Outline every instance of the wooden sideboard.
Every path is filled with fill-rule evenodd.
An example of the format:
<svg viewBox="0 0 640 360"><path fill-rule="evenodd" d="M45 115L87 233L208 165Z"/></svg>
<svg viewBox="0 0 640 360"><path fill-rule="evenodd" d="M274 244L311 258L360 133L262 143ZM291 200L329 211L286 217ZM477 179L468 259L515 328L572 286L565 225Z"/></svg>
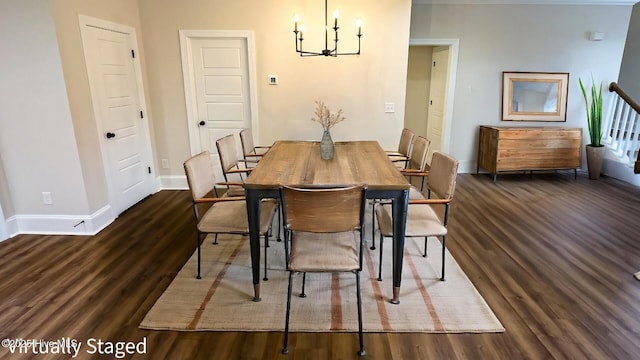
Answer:
<svg viewBox="0 0 640 360"><path fill-rule="evenodd" d="M552 127L522 127L500 126L480 126L479 135L479 143L477 163L477 174L482 168L493 174L494 182L498 173L512 171L574 169L574 175L577 174L577 169L581 167L582 144L582 128Z"/></svg>

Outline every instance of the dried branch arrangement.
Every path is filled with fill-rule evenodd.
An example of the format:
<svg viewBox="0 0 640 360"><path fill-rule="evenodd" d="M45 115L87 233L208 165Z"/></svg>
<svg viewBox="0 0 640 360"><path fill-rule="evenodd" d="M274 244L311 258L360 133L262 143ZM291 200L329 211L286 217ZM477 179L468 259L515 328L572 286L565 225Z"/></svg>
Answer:
<svg viewBox="0 0 640 360"><path fill-rule="evenodd" d="M320 123L323 127L324 130L329 130L338 123L346 119L342 114L342 109L340 109L335 113L331 113L330 109L321 101L315 101L316 105L315 113L315 117L310 120Z"/></svg>

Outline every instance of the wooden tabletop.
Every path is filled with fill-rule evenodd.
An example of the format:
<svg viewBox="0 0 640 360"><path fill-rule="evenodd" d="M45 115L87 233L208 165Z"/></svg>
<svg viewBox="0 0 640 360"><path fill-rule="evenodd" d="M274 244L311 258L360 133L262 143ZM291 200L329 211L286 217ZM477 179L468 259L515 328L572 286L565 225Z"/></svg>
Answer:
<svg viewBox="0 0 640 360"><path fill-rule="evenodd" d="M404 190L409 189L410 185L406 179L389 159L377 142L371 141L336 142L334 159L328 160L322 160L320 156L319 143L304 141L277 141L260 161L243 184L246 189L277 188L283 185L326 185L349 184L363 184L372 190Z"/></svg>

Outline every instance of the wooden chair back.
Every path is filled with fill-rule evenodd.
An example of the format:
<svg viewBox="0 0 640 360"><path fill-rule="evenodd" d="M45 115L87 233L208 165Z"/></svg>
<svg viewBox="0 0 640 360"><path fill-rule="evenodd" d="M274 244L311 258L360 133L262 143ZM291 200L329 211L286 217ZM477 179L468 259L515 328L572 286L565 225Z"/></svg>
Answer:
<svg viewBox="0 0 640 360"><path fill-rule="evenodd" d="M234 136L231 134L221 138L216 141L216 145L218 152L222 169L224 174L233 168L237 168L238 161L237 157L236 148L236 141Z"/></svg>
<svg viewBox="0 0 640 360"><path fill-rule="evenodd" d="M407 157L411 157L411 152L413 141L414 141L415 133L408 128L404 128L401 134L398 148L398 152L403 155Z"/></svg>
<svg viewBox="0 0 640 360"><path fill-rule="evenodd" d="M413 147L409 161L408 168L417 170L421 172L425 171L427 164L427 156L429 151L430 145L430 141L424 137L420 136L416 136L413 143Z"/></svg>
<svg viewBox="0 0 640 360"><path fill-rule="evenodd" d="M243 150L243 155L246 159L247 154L249 154L253 152L255 147L254 145L252 132L250 128L246 128L241 130L239 134L241 142L242 152Z"/></svg>
<svg viewBox="0 0 640 360"><path fill-rule="evenodd" d="M364 196L365 188L361 186L354 186L335 188L306 188L283 186L282 193L285 227L290 230L297 231L323 233L332 233L350 231L360 229L363 222L365 197Z"/></svg>
<svg viewBox="0 0 640 360"><path fill-rule="evenodd" d="M213 190L216 182L214 169L210 157L209 151L205 151L193 156L187 160L183 164L189 188L194 202L206 196Z"/></svg>
<svg viewBox="0 0 640 360"><path fill-rule="evenodd" d="M458 165L458 161L454 158L446 154L439 152L434 152L433 155L429 175L427 179L427 186L430 192L435 193L436 196L441 199L452 199L455 188Z"/></svg>

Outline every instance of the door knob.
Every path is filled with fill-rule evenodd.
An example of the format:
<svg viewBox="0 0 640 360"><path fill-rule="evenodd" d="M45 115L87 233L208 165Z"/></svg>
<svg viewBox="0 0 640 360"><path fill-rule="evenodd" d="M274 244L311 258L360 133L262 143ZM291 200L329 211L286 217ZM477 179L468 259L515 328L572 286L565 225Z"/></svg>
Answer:
<svg viewBox="0 0 640 360"><path fill-rule="evenodd" d="M111 132L107 132L106 134L106 138L108 139L113 138L116 136L115 134Z"/></svg>
<svg viewBox="0 0 640 360"><path fill-rule="evenodd" d="M201 121L200 120L199 125L202 126L206 125L206 122L205 121Z"/></svg>

